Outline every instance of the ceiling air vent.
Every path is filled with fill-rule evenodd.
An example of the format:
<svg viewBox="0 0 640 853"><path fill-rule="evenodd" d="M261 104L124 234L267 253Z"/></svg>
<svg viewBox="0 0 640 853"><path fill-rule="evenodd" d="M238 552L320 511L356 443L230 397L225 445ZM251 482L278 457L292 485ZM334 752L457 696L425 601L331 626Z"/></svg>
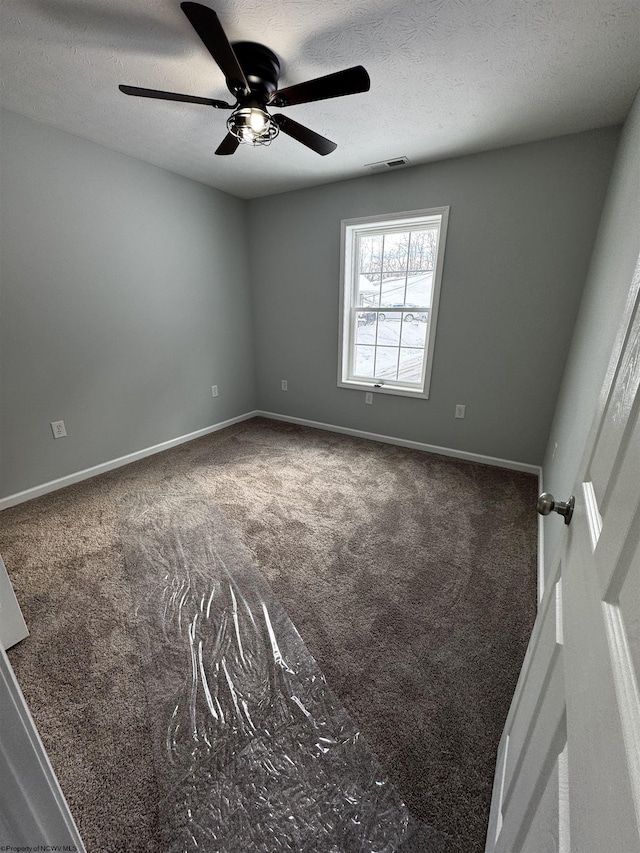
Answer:
<svg viewBox="0 0 640 853"><path fill-rule="evenodd" d="M364 165L366 168L375 171L384 171L401 167L407 165L409 162L407 156L401 156L385 161L381 161Z"/></svg>

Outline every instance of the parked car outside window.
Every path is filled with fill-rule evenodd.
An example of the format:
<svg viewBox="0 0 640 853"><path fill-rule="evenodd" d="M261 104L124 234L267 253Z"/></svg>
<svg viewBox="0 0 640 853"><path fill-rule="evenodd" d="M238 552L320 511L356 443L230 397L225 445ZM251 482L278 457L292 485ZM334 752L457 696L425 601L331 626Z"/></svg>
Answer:
<svg viewBox="0 0 640 853"><path fill-rule="evenodd" d="M403 318L405 322L421 321L426 323L428 320L428 311L406 311L413 306L402 303L403 304L395 304L389 307L389 312L403 309ZM387 315L381 312L378 315L380 321L384 321L387 319Z"/></svg>

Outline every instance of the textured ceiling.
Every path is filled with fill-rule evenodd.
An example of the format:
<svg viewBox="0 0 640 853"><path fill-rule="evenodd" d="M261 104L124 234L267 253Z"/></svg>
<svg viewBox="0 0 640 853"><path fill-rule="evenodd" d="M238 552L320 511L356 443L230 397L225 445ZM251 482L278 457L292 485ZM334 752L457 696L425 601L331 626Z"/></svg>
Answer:
<svg viewBox="0 0 640 853"><path fill-rule="evenodd" d="M371 75L371 92L285 109L286 114L338 143L337 151L323 158L282 134L268 147L241 146L232 157L213 156L226 131L227 113L196 105L128 97L118 92L118 83L231 100L222 75L175 0L4 0L0 3L1 51L0 104L21 114L245 198L254 197L370 173L365 165L405 155L415 164L622 122L640 85L640 3L636 0L340 0L205 0L218 14L229 39L265 42L282 60L280 88L362 63Z"/></svg>

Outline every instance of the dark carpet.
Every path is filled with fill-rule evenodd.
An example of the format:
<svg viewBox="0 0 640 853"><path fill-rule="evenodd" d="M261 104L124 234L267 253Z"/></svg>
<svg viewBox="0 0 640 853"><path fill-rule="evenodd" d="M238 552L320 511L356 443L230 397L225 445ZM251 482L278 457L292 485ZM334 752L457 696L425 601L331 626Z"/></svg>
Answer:
<svg viewBox="0 0 640 853"><path fill-rule="evenodd" d="M445 835L450 853L481 851L484 845L496 749L535 615L536 535L535 476L261 419L253 420L1 513L0 547L32 635L10 652L10 658L89 851L162 852L157 783L150 747L152 737L130 586L125 570L116 506L121 497L151 487L204 494L226 518L234 535L248 548L336 694L373 749L413 815Z"/></svg>

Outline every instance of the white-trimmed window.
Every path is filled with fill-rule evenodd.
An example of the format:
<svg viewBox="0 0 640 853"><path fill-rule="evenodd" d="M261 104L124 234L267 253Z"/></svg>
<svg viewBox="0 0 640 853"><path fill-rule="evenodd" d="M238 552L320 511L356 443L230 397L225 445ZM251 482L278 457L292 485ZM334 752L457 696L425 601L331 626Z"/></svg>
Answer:
<svg viewBox="0 0 640 853"><path fill-rule="evenodd" d="M449 207L348 220L342 222L341 320L338 383L340 387L357 388L410 396L428 397L433 356L446 231Z"/></svg>

